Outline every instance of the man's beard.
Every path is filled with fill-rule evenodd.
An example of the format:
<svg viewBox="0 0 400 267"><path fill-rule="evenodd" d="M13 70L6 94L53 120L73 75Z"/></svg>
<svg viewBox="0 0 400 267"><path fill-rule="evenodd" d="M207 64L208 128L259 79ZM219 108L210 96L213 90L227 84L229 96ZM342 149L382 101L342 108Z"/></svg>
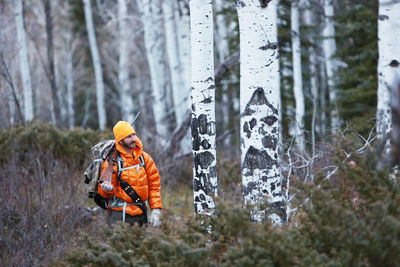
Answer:
<svg viewBox="0 0 400 267"><path fill-rule="evenodd" d="M134 149L136 146L136 142L134 141L130 143L127 143L123 141L121 141L121 145L126 148L129 149Z"/></svg>

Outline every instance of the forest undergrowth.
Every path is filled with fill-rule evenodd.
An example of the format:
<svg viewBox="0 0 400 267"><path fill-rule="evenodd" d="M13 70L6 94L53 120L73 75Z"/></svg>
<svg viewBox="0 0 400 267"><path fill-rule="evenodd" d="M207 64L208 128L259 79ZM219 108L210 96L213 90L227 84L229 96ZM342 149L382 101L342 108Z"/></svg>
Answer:
<svg viewBox="0 0 400 267"><path fill-rule="evenodd" d="M104 220L104 212L94 209L95 205L86 197L82 173L89 160L91 146L100 140L113 137L111 133L106 134L78 129L71 131L60 131L49 125L32 125L26 128L20 127L0 131L0 265L5 266L135 266L143 265L148 266L400 266L400 212L399 175L390 171L377 171L376 166L380 158L374 143L366 145L363 139L353 133L337 137L335 144L319 144L316 151L318 156L310 163L307 156L296 154L294 149L283 157L284 195L288 184L291 213L288 224L280 227L273 226L269 221L258 224L251 223L249 209L243 208L241 200L240 165L234 158L220 155L218 164L220 185L215 217L207 218L193 215L193 197L191 189L191 165L190 158L177 163L178 167L161 169L163 180L162 194L164 207L161 226L157 228L147 227L141 228L120 224L109 228Z"/></svg>

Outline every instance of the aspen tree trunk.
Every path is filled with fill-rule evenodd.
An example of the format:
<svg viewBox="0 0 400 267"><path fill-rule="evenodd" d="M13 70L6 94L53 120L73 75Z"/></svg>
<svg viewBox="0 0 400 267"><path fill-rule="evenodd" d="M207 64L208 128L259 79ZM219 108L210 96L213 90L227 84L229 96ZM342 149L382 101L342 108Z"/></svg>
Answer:
<svg viewBox="0 0 400 267"><path fill-rule="evenodd" d="M49 80L51 91L52 97L51 108L55 122L56 126L61 128L61 119L60 104L57 91L55 69L54 49L53 40L53 27L52 8L50 0L43 0L45 16L46 31L47 37L47 58L48 62L47 75Z"/></svg>
<svg viewBox="0 0 400 267"><path fill-rule="evenodd" d="M174 18L177 31L178 50L181 72L181 81L183 79L184 87L181 93L183 101L184 101L182 105L186 107L189 111L191 102L190 100L191 88L191 59L190 52L191 54L190 39L190 21L188 0L180 0L176 9ZM192 145L190 131L187 131L185 136L181 142L181 148L183 153L190 153Z"/></svg>
<svg viewBox="0 0 400 267"><path fill-rule="evenodd" d="M181 124L189 107L187 104L187 95L184 94L185 89L186 90L182 73L182 64L181 64L178 50L177 29L175 23L175 15L174 11L178 8L176 0L164 0L162 4L164 19L165 29L166 43L169 66L173 96L173 101L174 105L175 115L177 125Z"/></svg>
<svg viewBox="0 0 400 267"><path fill-rule="evenodd" d="M310 45L308 48L309 65L310 73L310 83L311 91L313 102L313 108L311 128L312 150L312 156L316 155L315 154L315 142L316 122L318 103L318 91L317 70L317 63L316 52L313 46L315 44L313 36L309 36L308 38ZM305 0L305 7L303 19L306 26L310 27L314 26L314 16L310 9L310 0Z"/></svg>
<svg viewBox="0 0 400 267"><path fill-rule="evenodd" d="M211 0L190 0L191 29L192 81L192 119L191 124L193 147L193 157L194 163L193 170L194 176L193 180L194 202L195 213L202 214L211 215L215 213L215 207L214 198L217 194L216 143L215 104L214 68L213 47L213 23L212 4Z"/></svg>
<svg viewBox="0 0 400 267"><path fill-rule="evenodd" d="M129 67L129 43L128 38L130 34L128 21L127 6L126 0L118 0L118 7L119 39L119 64L118 77L120 93L121 112L121 116L123 120L128 121L132 121L134 116L133 111L133 102L130 90Z"/></svg>
<svg viewBox="0 0 400 267"><path fill-rule="evenodd" d="M184 82L185 90L183 93L187 99L186 104L187 102L188 108L190 105L190 95L191 81L192 83L191 76L191 59L190 55L191 51L190 28L190 21L189 10L187 7L187 0L179 0L178 3L178 8L176 8L175 21L177 29L178 39L178 48L179 56L182 68L182 75Z"/></svg>
<svg viewBox="0 0 400 267"><path fill-rule="evenodd" d="M65 60L66 68L66 72L67 94L67 110L68 126L71 131L74 128L75 124L74 115L75 117L74 106L74 79L73 56L72 33L70 30L72 30L70 25L69 24L69 28L66 34L66 47L67 45Z"/></svg>
<svg viewBox="0 0 400 267"><path fill-rule="evenodd" d="M29 67L29 62L28 57L26 37L25 30L23 12L23 0L17 0L15 7L16 8L15 13L16 24L18 45L21 74L23 90L24 116L24 121L29 121L33 120L34 115L33 104L33 92Z"/></svg>
<svg viewBox="0 0 400 267"><path fill-rule="evenodd" d="M161 2L154 0L137 0L142 17L142 21L144 26L144 38L148 62L150 70L153 96L153 110L156 130L159 136L158 140L161 144L165 143L168 132L168 120L166 119L167 105L167 101L169 86L165 65L165 53L163 31Z"/></svg>
<svg viewBox="0 0 400 267"><path fill-rule="evenodd" d="M87 30L89 39L90 49L95 73L96 87L97 108L99 124L99 128L102 132L105 128L106 120L105 101L103 76L101 62L96 39L94 24L93 25L92 10L90 0L83 0L86 25Z"/></svg>
<svg viewBox="0 0 400 267"><path fill-rule="evenodd" d="M390 88L395 86L395 82L400 76L400 6L400 2L389 0L380 0L379 3L378 30L378 48L379 54L378 69L377 120L377 132L378 138L383 139L390 133L392 120L390 106L390 91L398 88ZM389 145L386 151L388 153Z"/></svg>
<svg viewBox="0 0 400 267"><path fill-rule="evenodd" d="M293 88L295 99L296 108L295 117L295 136L297 145L301 153L303 153L305 149L304 146L304 131L303 133L304 125L305 106L303 90L302 71L301 58L300 35L299 27L300 22L299 15L299 0L293 0L291 4L291 26L292 48L293 72L293 82L294 88Z"/></svg>
<svg viewBox="0 0 400 267"><path fill-rule="evenodd" d="M227 30L227 26L224 14L216 14L216 32L215 36L216 42L215 42L218 53L218 65L225 61L226 58L229 54L229 44L227 39L228 35ZM228 128L229 120L229 101L228 97L229 83L227 82L221 82L222 106L222 116L223 128L224 130ZM215 0L215 8L216 12L220 12L223 10L225 1L221 0ZM224 139L224 145L229 145L230 137Z"/></svg>
<svg viewBox="0 0 400 267"><path fill-rule="evenodd" d="M326 72L328 85L329 95L329 99L332 109L330 113L331 119L331 133L335 134L340 126L340 124L337 103L337 98L335 76L338 66L337 60L333 58L336 51L335 30L333 22L334 10L332 0L323 0L324 16L324 28L322 34L324 38L323 43L323 48L325 59Z"/></svg>
<svg viewBox="0 0 400 267"><path fill-rule="evenodd" d="M265 218L265 211L260 209L259 205L266 198L274 211L268 217L276 224L281 224L286 221L285 209L283 201L281 178L281 172L279 166L279 137L280 129L279 120L280 116L279 59L277 36L277 1L242 0L236 2L239 22L240 40L240 102L241 120L240 124L242 175L243 192L245 204L255 205L252 215L253 220L260 222Z"/></svg>

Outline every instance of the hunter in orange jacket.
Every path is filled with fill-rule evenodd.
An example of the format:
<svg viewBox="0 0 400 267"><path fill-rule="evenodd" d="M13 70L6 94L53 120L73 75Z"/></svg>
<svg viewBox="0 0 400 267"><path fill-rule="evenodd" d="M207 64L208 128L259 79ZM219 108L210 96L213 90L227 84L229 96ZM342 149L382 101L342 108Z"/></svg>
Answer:
<svg viewBox="0 0 400 267"><path fill-rule="evenodd" d="M123 168L129 168L121 172L120 180L125 181L136 191L142 201L148 200L152 212L151 223L158 212L158 223L153 221L153 224L159 224L160 209L162 208L160 189L160 176L156 166L152 158L147 153L143 151L143 146L140 140L136 136L135 132L128 122L120 121L114 126L113 130L115 137L116 150L123 160ZM117 183L117 165L113 163L113 172L111 181L105 181L102 183L110 182L109 188L102 186L104 184L99 184L98 191L103 198L110 199L109 205L112 210L123 211L132 216L142 215L143 211L136 205L132 205L133 201L129 196ZM119 201L120 204L125 202L124 206L118 205L112 206L111 199ZM105 161L102 166L102 173L107 169L109 162ZM142 158L144 161L144 166L141 162Z"/></svg>

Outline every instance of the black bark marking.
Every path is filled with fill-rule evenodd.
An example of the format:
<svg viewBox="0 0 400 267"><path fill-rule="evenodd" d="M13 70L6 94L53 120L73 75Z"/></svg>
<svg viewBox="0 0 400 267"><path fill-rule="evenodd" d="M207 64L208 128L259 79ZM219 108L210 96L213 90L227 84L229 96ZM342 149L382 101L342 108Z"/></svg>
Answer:
<svg viewBox="0 0 400 267"><path fill-rule="evenodd" d="M265 67L269 67L274 61L271 61L271 62L265 65Z"/></svg>
<svg viewBox="0 0 400 267"><path fill-rule="evenodd" d="M277 164L277 161L271 158L266 151L261 151L257 149L252 146L251 145L246 153L244 160L243 167L244 168L248 168L250 172L245 175L253 175L253 170L258 169L268 169L272 167L273 165Z"/></svg>
<svg viewBox="0 0 400 267"><path fill-rule="evenodd" d="M257 125L257 121L254 117L250 122L250 129L253 130L253 128Z"/></svg>
<svg viewBox="0 0 400 267"><path fill-rule="evenodd" d="M283 224L287 222L287 218L285 209L285 205L282 201L278 201L278 202L271 203L267 210L269 214L274 213L278 215L281 219ZM268 216L264 217L267 218L268 218Z"/></svg>
<svg viewBox="0 0 400 267"><path fill-rule="evenodd" d="M262 137L262 144L264 148L266 148L274 150L276 149L278 142L276 137L269 135Z"/></svg>
<svg viewBox="0 0 400 267"><path fill-rule="evenodd" d="M237 7L245 7L246 5L243 1L239 0L235 0L235 3Z"/></svg>
<svg viewBox="0 0 400 267"><path fill-rule="evenodd" d="M205 98L205 99L201 101L201 103L208 104L212 102L211 98L213 97L207 97L209 98Z"/></svg>
<svg viewBox="0 0 400 267"><path fill-rule="evenodd" d="M255 110L254 110L250 108L246 108L245 113L244 111L244 116L249 116L255 113Z"/></svg>
<svg viewBox="0 0 400 267"><path fill-rule="evenodd" d="M210 181L210 177L212 178L214 178L202 172L198 174L196 170L196 175L197 179L194 179L193 182L193 188L195 192L201 192L199 193L200 197L199 200L206 200L204 194L207 195L213 194L214 190L214 189Z"/></svg>
<svg viewBox="0 0 400 267"><path fill-rule="evenodd" d="M260 0L261 8L266 8L271 1L272 0Z"/></svg>
<svg viewBox="0 0 400 267"><path fill-rule="evenodd" d="M205 149L209 149L211 146L207 140L205 138L201 143L202 147Z"/></svg>
<svg viewBox="0 0 400 267"><path fill-rule="evenodd" d="M268 134L268 132L264 130L264 128L265 124L261 124L261 125L258 129L258 133L262 135L264 135Z"/></svg>
<svg viewBox="0 0 400 267"><path fill-rule="evenodd" d="M269 42L265 45L260 47L259 49L261 50L265 50L272 49L274 50L278 48L278 43L276 42L270 43L272 42L267 41Z"/></svg>
<svg viewBox="0 0 400 267"><path fill-rule="evenodd" d="M211 82L215 80L211 77L209 77L204 81L207 82Z"/></svg>
<svg viewBox="0 0 400 267"><path fill-rule="evenodd" d="M250 131L248 122L245 122L245 123L243 127L243 131L247 134L247 138L250 138L251 136L251 131Z"/></svg>
<svg viewBox="0 0 400 267"><path fill-rule="evenodd" d="M277 127L275 127L272 129L272 133L277 133Z"/></svg>
<svg viewBox="0 0 400 267"><path fill-rule="evenodd" d="M382 21L389 19L390 18L386 15L380 15L379 14L378 19Z"/></svg>
<svg viewBox="0 0 400 267"><path fill-rule="evenodd" d="M192 148L194 151L198 151L200 147L201 143L201 139L199 133L199 131L197 123L197 118L193 118L191 124L191 132L193 140L192 141Z"/></svg>
<svg viewBox="0 0 400 267"><path fill-rule="evenodd" d="M207 176L208 176L208 179L211 179L217 177L217 170L216 166L213 166L209 168L209 172Z"/></svg>
<svg viewBox="0 0 400 267"><path fill-rule="evenodd" d="M210 85L207 89L209 90L217 88L214 86L216 85Z"/></svg>
<svg viewBox="0 0 400 267"><path fill-rule="evenodd" d="M242 189L245 196L251 194L253 190L258 188L258 183L254 182L250 182L246 185L248 186L243 186L243 188Z"/></svg>
<svg viewBox="0 0 400 267"><path fill-rule="evenodd" d="M266 105L271 109L273 113L277 115L278 114L278 110L271 104L268 101L265 96L264 88L258 87L253 94L250 100L247 104L243 115L246 116L252 114L256 112L250 107L253 105L259 106L260 105Z"/></svg>
<svg viewBox="0 0 400 267"><path fill-rule="evenodd" d="M196 153L195 152L194 165L195 163L196 172L199 165L200 165L201 169L207 169L215 159L214 155L210 152L208 151L204 151L206 152Z"/></svg>
<svg viewBox="0 0 400 267"><path fill-rule="evenodd" d="M261 119L261 121L265 123L269 126L272 126L277 120L278 122L278 118L275 116L267 116Z"/></svg>
<svg viewBox="0 0 400 267"><path fill-rule="evenodd" d="M204 113L197 118L193 118L191 124L191 130L193 141L193 150L198 151L200 147L204 143L200 140L202 139L200 135L208 134L209 135L214 135L215 129L214 125L215 123L214 122L210 123L208 122L207 117Z"/></svg>
<svg viewBox="0 0 400 267"><path fill-rule="evenodd" d="M400 62L396 60L392 60L389 65L389 66L394 67L398 67L400 63L398 63Z"/></svg>

